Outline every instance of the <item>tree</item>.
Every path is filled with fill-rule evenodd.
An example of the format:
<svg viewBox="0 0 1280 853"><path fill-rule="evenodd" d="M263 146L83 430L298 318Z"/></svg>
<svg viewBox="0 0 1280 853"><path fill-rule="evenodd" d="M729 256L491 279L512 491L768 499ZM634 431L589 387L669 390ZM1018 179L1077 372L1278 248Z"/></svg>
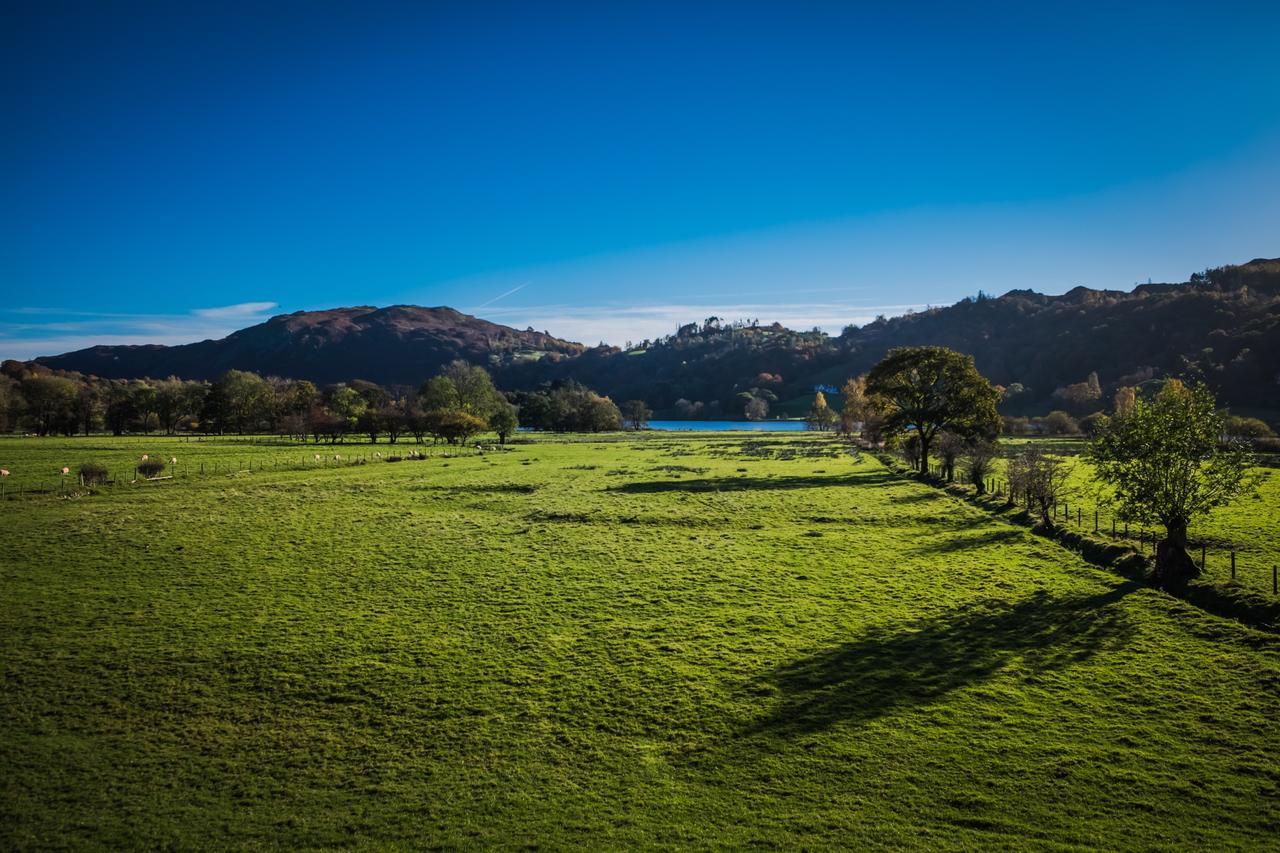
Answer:
<svg viewBox="0 0 1280 853"><path fill-rule="evenodd" d="M1081 432L1091 439L1105 429L1110 420L1109 416L1102 412L1094 412L1079 421L1078 425Z"/></svg>
<svg viewBox="0 0 1280 853"><path fill-rule="evenodd" d="M1253 459L1244 444L1222 439L1225 417L1216 410L1214 397L1205 385L1187 386L1174 378L1150 401L1136 400L1128 414L1117 415L1091 443L1090 452L1100 479L1112 487L1121 518L1163 526L1167 534L1157 546L1155 579L1167 589L1179 589L1200 571L1186 551L1188 525L1193 519L1234 500L1253 484L1246 475Z"/></svg>
<svg viewBox="0 0 1280 853"><path fill-rule="evenodd" d="M943 478L949 482L954 480L956 459L965 451L967 443L965 439L955 433L945 430L936 437L935 446L940 458Z"/></svg>
<svg viewBox="0 0 1280 853"><path fill-rule="evenodd" d="M1046 435L1058 436L1079 434L1080 429L1075 419L1065 412L1060 410L1051 411L1043 420L1042 424Z"/></svg>
<svg viewBox="0 0 1280 853"><path fill-rule="evenodd" d="M865 421L872 408L866 394L867 377L864 375L846 380L841 390L843 401L840 417L840 432L851 437Z"/></svg>
<svg viewBox="0 0 1280 853"><path fill-rule="evenodd" d="M616 431L622 429L622 416L617 406L608 398L591 393L585 408L582 412L583 420L581 427L587 431L596 432Z"/></svg>
<svg viewBox="0 0 1280 853"><path fill-rule="evenodd" d="M102 397L100 390L97 386L86 383L79 386L74 407L77 423L85 436L89 435L103 412Z"/></svg>
<svg viewBox="0 0 1280 853"><path fill-rule="evenodd" d="M1267 423L1258 418L1238 416L1227 416L1224 421L1224 436L1232 438L1249 439L1274 437L1275 433Z"/></svg>
<svg viewBox="0 0 1280 853"><path fill-rule="evenodd" d="M747 419L752 421L764 419L768 414L769 410L769 406L767 401L761 397L752 396L747 402L744 408L744 414Z"/></svg>
<svg viewBox="0 0 1280 853"><path fill-rule="evenodd" d="M44 436L56 430L59 422L72 419L78 388L75 382L67 378L50 375L35 374L24 378L19 387L26 402L28 412L39 435Z"/></svg>
<svg viewBox="0 0 1280 853"><path fill-rule="evenodd" d="M199 412L208 388L204 383L186 381L173 377L155 384L155 407L161 427L167 434L173 434L184 419L194 416Z"/></svg>
<svg viewBox="0 0 1280 853"><path fill-rule="evenodd" d="M920 440L918 434L911 433L902 440L900 444L899 451L903 458L912 469L917 469L920 464Z"/></svg>
<svg viewBox="0 0 1280 853"><path fill-rule="evenodd" d="M1072 384L1056 390L1052 396L1066 404L1068 408L1078 413L1084 413L1095 407L1097 403L1101 398L1101 389L1098 377L1096 372L1091 372L1085 382Z"/></svg>
<svg viewBox="0 0 1280 853"><path fill-rule="evenodd" d="M406 429L408 418L402 406L396 403L388 403L378 410L378 417L381 428L387 435L389 444L395 444Z"/></svg>
<svg viewBox="0 0 1280 853"><path fill-rule="evenodd" d="M1129 386L1122 386L1115 393L1113 403L1113 415L1118 416L1123 416L1129 414L1132 410L1136 402L1137 396L1136 388Z"/></svg>
<svg viewBox="0 0 1280 853"><path fill-rule="evenodd" d="M931 444L937 433L945 429L965 438L993 438L1000 433L1001 421L996 409L1000 394L976 369L973 358L942 347L907 347L894 349L868 373L866 392L884 420L882 429L889 437L910 431L919 437L920 447L919 471L927 471Z"/></svg>
<svg viewBox="0 0 1280 853"><path fill-rule="evenodd" d="M365 407L355 419L355 428L370 438L370 443L376 444L378 435L382 433L383 427L380 410L369 407Z"/></svg>
<svg viewBox="0 0 1280 853"><path fill-rule="evenodd" d="M256 431L261 426L261 422L271 416L271 410L274 403L274 395L266 381L256 373L230 369L214 384L220 387L224 402L227 425L241 433Z"/></svg>
<svg viewBox="0 0 1280 853"><path fill-rule="evenodd" d="M806 417L807 426L810 430L827 431L831 429L837 420L836 414L829 408L824 394L820 390L816 392L814 401Z"/></svg>
<svg viewBox="0 0 1280 853"><path fill-rule="evenodd" d="M985 495L987 491L986 482L991 473L993 464L998 454L998 447L995 442L984 439L977 439L967 443L962 453L962 464L971 481L975 486L978 496Z"/></svg>
<svg viewBox="0 0 1280 853"><path fill-rule="evenodd" d="M357 391L350 387L341 385L330 389L326 406L329 411L346 422L345 432L356 428L361 417L367 409L367 402Z"/></svg>
<svg viewBox="0 0 1280 853"><path fill-rule="evenodd" d="M489 417L489 427L498 435L500 443L504 445L511 434L518 428L519 424L516 407L504 401Z"/></svg>
<svg viewBox="0 0 1280 853"><path fill-rule="evenodd" d="M486 422L476 416L464 411L453 410L442 413L436 426L440 435L450 444L462 443L464 446L469 438L485 430L487 426Z"/></svg>
<svg viewBox="0 0 1280 853"><path fill-rule="evenodd" d="M1007 475L1013 490L1021 494L1028 504L1028 510L1038 510L1044 527L1053 529L1052 511L1059 499L1067 496L1070 470L1063 457L1048 453L1036 442L1027 442L1021 451L1010 459L1007 466Z"/></svg>
<svg viewBox="0 0 1280 853"><path fill-rule="evenodd" d="M455 407L479 418L487 418L504 400L494 386L490 374L484 369L461 360L456 360L444 368L440 375L452 384L456 400Z"/></svg>
<svg viewBox="0 0 1280 853"><path fill-rule="evenodd" d="M644 429L653 413L643 400L631 400L624 403L620 409L625 427L637 431Z"/></svg>

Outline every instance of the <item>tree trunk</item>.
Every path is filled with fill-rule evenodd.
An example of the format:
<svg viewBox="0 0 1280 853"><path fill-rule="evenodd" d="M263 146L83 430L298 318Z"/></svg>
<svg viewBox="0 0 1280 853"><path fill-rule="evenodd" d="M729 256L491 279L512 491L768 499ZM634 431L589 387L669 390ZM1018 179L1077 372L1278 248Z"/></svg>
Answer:
<svg viewBox="0 0 1280 853"><path fill-rule="evenodd" d="M919 472L923 474L927 474L929 470L929 440L921 430L917 429L920 445L920 463Z"/></svg>
<svg viewBox="0 0 1280 853"><path fill-rule="evenodd" d="M1055 525L1051 514L1052 504L1051 500L1044 498L1038 498L1037 503L1039 506L1042 519L1042 526L1047 530L1051 531L1055 529Z"/></svg>
<svg viewBox="0 0 1280 853"><path fill-rule="evenodd" d="M1191 579L1199 575L1200 570L1186 550L1187 542L1187 524L1183 519L1166 524L1166 537L1157 544L1156 562L1154 578L1166 590L1178 590L1184 588Z"/></svg>

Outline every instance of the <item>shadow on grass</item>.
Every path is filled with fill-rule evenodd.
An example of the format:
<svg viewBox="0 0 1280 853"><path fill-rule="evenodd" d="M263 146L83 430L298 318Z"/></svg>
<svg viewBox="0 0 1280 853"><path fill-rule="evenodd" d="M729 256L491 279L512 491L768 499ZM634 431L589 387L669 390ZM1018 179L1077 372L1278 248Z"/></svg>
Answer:
<svg viewBox="0 0 1280 853"><path fill-rule="evenodd" d="M678 480L637 481L610 487L609 491L633 494L645 494L671 492L697 492L769 490L783 490L840 486L864 486L890 482L896 479L892 474L873 472L829 476L825 475L762 477L733 476Z"/></svg>
<svg viewBox="0 0 1280 853"><path fill-rule="evenodd" d="M944 496L934 491L921 491L904 494L894 494L889 496L890 500L895 503L912 503L929 502L944 498Z"/></svg>
<svg viewBox="0 0 1280 853"><path fill-rule="evenodd" d="M437 485L436 484L414 485L407 487L411 491L434 491L464 494L507 493L524 494L532 494L538 490L538 486L530 484L500 483L493 484Z"/></svg>
<svg viewBox="0 0 1280 853"><path fill-rule="evenodd" d="M992 529L975 536L953 535L935 536L927 543L914 550L917 554L937 554L950 553L992 545L998 545L1024 541L1027 537L1022 529ZM985 519L981 526L987 526Z"/></svg>
<svg viewBox="0 0 1280 853"><path fill-rule="evenodd" d="M1125 645L1133 631L1117 602L1142 584L1130 581L1106 593L1085 597L1054 598L1042 592L1011 606L1004 602L982 602L939 618L906 624L891 634L860 639L778 668L763 678L781 692L781 702L775 711L756 723L749 731L793 735L821 731L838 724L867 722L901 707L920 706L935 702L952 691L988 680L1016 658L1024 669L1040 672L1062 669L1089 658L1100 651Z"/></svg>

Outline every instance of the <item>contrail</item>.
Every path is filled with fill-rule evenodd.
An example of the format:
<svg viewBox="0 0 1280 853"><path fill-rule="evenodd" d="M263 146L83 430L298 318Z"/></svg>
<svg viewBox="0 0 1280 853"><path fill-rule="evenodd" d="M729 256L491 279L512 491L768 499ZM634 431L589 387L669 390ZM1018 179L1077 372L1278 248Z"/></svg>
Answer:
<svg viewBox="0 0 1280 853"><path fill-rule="evenodd" d="M496 302L517 292L527 286L530 282L524 282L509 290L495 297L480 305L476 306L473 310L480 310Z"/></svg>

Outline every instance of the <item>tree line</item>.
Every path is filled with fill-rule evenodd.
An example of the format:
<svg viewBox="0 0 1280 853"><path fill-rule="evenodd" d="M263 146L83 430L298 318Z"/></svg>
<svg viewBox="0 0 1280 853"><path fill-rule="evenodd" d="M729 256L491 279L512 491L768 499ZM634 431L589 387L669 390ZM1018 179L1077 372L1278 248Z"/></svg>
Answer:
<svg viewBox="0 0 1280 853"><path fill-rule="evenodd" d="M360 379L319 388L310 381L264 377L251 371L227 370L216 382L170 379L108 380L16 361L0 364L0 432L28 431L42 436L88 434L104 431L117 435L132 433L277 434L334 443L357 437L394 443L404 436L463 444L480 433L493 432L503 443L522 425L541 430L597 432L622 429L624 418L614 402L573 381L549 383L533 391L501 393L485 369L457 360L418 387L384 386ZM630 401L628 425L642 428L650 413L642 402Z"/></svg>
<svg viewBox="0 0 1280 853"><path fill-rule="evenodd" d="M1249 492L1255 484L1249 445L1232 431L1242 428L1217 407L1214 393L1205 383L1171 378L1154 388L1121 390L1116 396L1112 413L1097 420L1087 452L1099 479L1113 488L1117 514L1122 520L1163 526L1166 534L1158 545L1153 579L1169 590L1182 588L1201 571L1186 550L1189 523ZM958 460L981 496L985 492L987 479L999 454L997 443L1004 424L996 409L1002 391L977 371L973 357L940 347L895 348L867 374L847 381L839 429L869 445L899 450L909 465L923 476L932 471L930 458L936 455L943 480L953 481ZM1023 444L1008 458L1005 473L1011 487L1009 501L1017 494L1048 528L1055 526L1051 512L1070 489L1069 469L1064 458L1031 441ZM809 421L827 420L825 400L818 393Z"/></svg>

